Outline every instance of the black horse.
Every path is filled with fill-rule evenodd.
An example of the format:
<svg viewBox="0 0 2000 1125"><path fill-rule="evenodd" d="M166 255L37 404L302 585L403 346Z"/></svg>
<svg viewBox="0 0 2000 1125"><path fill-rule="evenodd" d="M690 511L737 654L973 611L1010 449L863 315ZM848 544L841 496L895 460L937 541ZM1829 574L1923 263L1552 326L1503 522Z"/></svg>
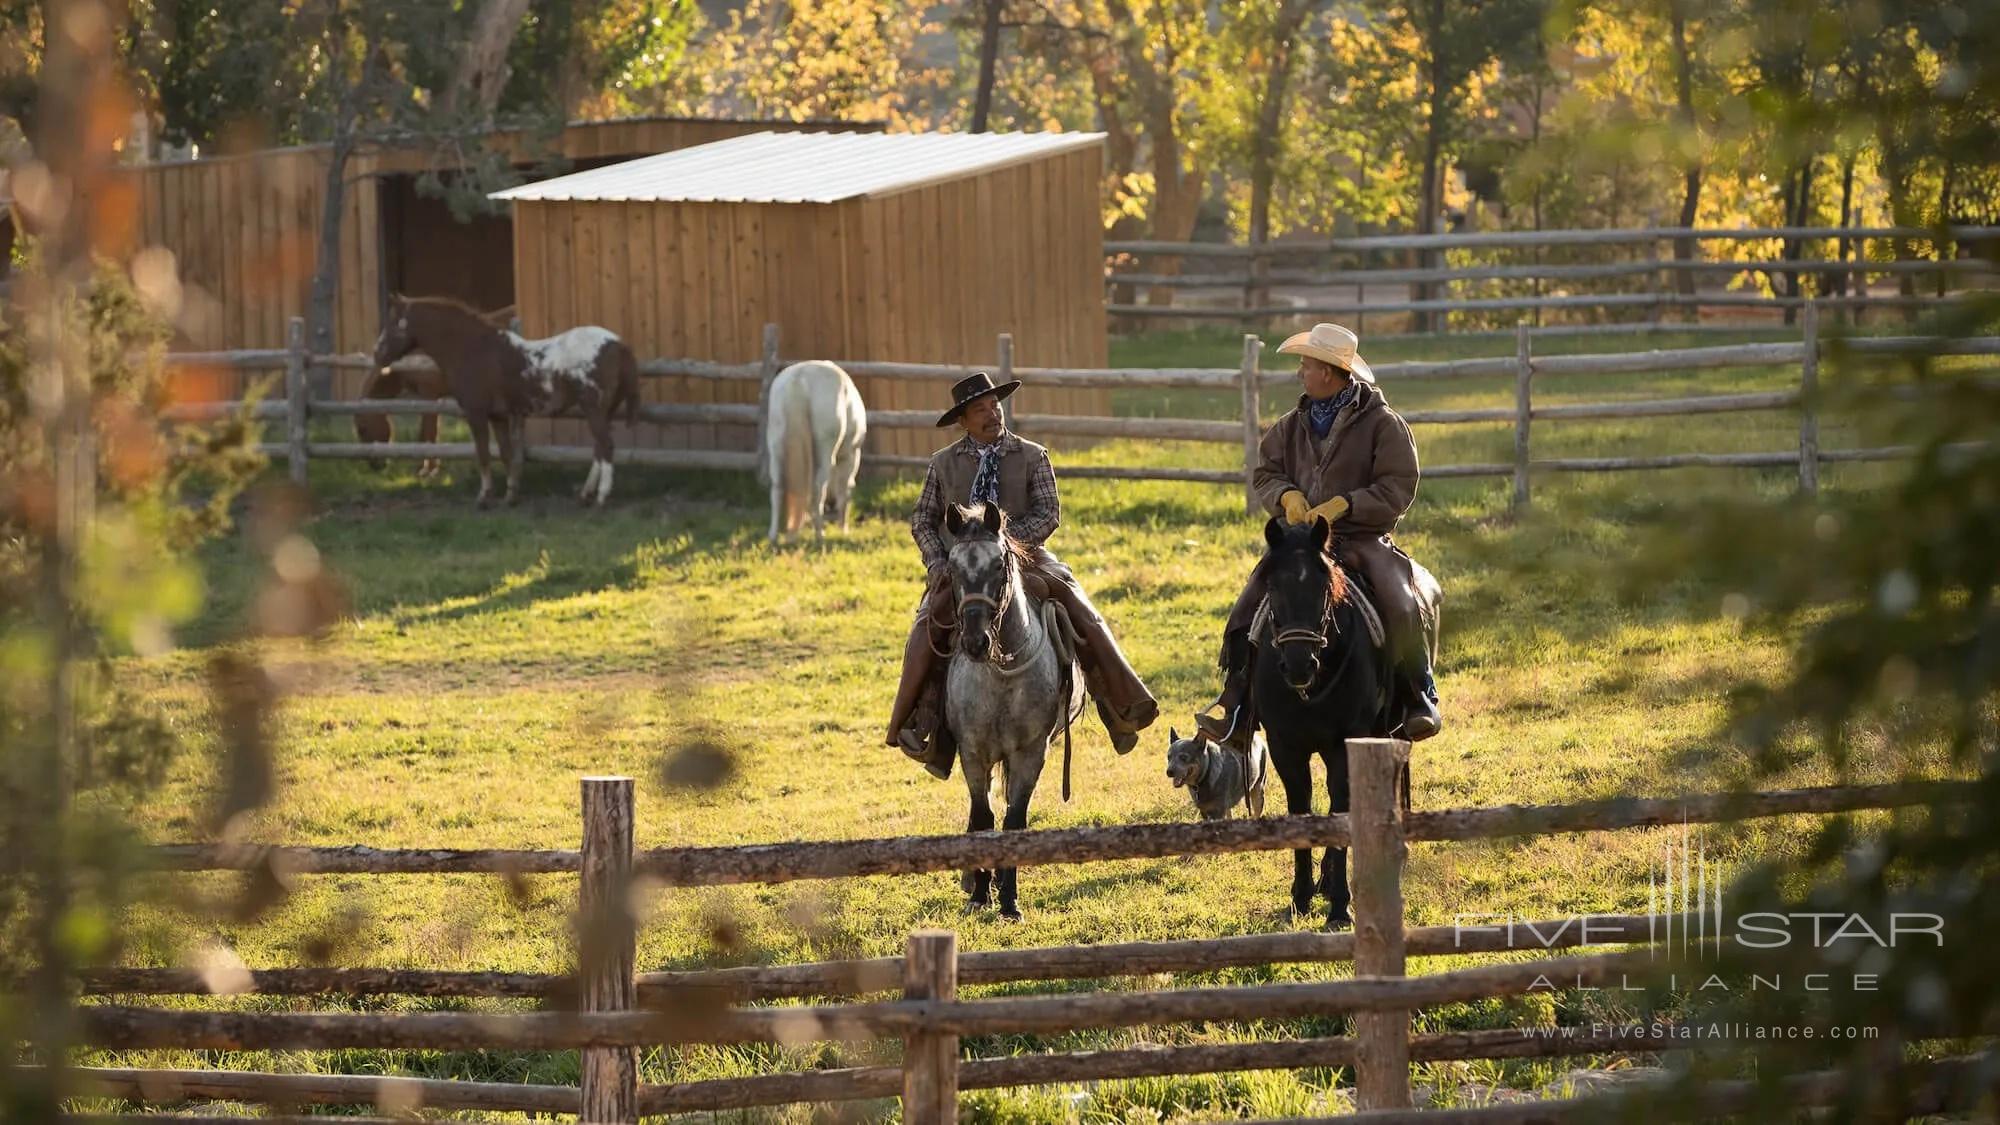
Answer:
<svg viewBox="0 0 2000 1125"><path fill-rule="evenodd" d="M1274 518L1266 526L1267 552L1262 562L1267 582L1267 608L1253 632L1252 693L1254 708L1267 737L1270 761L1285 790L1288 814L1310 814L1312 802L1311 757L1317 755L1326 766L1331 812L1348 812L1350 801L1346 739L1384 735L1394 723L1391 710L1394 678L1392 658L1347 574L1329 554L1330 524L1316 517L1310 525L1291 525ZM1291 901L1296 915L1309 914L1316 889L1329 900L1328 927L1351 925L1345 847L1326 850L1320 881L1314 884L1311 849L1296 849Z"/></svg>

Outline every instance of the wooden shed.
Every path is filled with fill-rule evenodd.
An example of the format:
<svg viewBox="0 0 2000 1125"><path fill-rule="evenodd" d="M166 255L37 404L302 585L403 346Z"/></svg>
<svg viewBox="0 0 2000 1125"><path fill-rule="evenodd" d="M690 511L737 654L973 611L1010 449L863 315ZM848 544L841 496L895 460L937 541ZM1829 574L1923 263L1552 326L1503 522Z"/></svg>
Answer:
<svg viewBox="0 0 2000 1125"><path fill-rule="evenodd" d="M316 145L133 166L141 212L136 234L143 243L174 252L189 305L182 346L200 349L283 347L288 318L304 314L317 252L328 146ZM342 260L336 310L336 348L361 352L373 346L384 296L391 291L456 297L478 307L495 310L514 303L511 219L503 212L457 222L443 201L417 192L416 177L438 167L435 153L424 148L367 150L351 158L340 246ZM776 128L868 130L869 124L642 118L570 124L553 142L563 158L586 169ZM488 139L526 168L548 155L549 141L523 133L501 132Z"/></svg>
<svg viewBox="0 0 2000 1125"><path fill-rule="evenodd" d="M516 299L524 332L539 335L586 323L603 324L625 337L642 357L680 357L739 363L759 358L763 324L779 324L783 357L992 365L1000 332L1013 333L1017 366L1103 367L1107 358L1102 292L1101 134L896 134L763 132L498 192L513 204ZM919 382L862 378L862 396L875 409L942 409L946 387ZM645 381L648 401L756 401L756 386L654 377ZM1108 414L1108 392L1031 385L1016 400L1023 412ZM743 427L645 427L640 442L680 448L749 448L750 433ZM936 432L879 429L869 437L875 453L927 453L940 441Z"/></svg>

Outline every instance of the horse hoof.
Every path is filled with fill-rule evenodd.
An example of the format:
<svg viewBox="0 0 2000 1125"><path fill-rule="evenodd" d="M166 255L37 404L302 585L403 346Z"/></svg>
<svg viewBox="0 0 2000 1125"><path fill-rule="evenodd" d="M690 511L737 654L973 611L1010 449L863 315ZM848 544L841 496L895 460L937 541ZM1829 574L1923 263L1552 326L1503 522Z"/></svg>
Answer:
<svg viewBox="0 0 2000 1125"><path fill-rule="evenodd" d="M482 511L490 510L494 506L491 497L482 496L476 500L476 509Z"/></svg>
<svg viewBox="0 0 2000 1125"><path fill-rule="evenodd" d="M1330 910L1324 928L1329 931L1339 931L1352 928L1353 923L1350 913L1345 908Z"/></svg>
<svg viewBox="0 0 2000 1125"><path fill-rule="evenodd" d="M1000 921L1011 923L1022 923L1023 915L1018 907L1011 908L1002 907L998 915Z"/></svg>
<svg viewBox="0 0 2000 1125"><path fill-rule="evenodd" d="M1289 920L1294 923L1316 917L1316 913L1309 902L1303 905L1295 901L1290 905Z"/></svg>

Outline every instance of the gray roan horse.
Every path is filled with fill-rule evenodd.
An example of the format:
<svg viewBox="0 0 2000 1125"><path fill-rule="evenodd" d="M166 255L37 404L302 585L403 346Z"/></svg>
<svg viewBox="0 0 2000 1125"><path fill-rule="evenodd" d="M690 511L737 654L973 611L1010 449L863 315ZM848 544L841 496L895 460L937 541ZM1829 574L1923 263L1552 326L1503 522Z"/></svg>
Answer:
<svg viewBox="0 0 2000 1125"><path fill-rule="evenodd" d="M1026 550L1007 534L1004 514L996 505L953 506L946 511L946 530L952 540L946 564L958 598L958 651L952 654L947 675L945 721L956 741L971 802L968 831L990 830L995 826L990 796L994 767L1000 767L1006 799L1003 829L1026 828L1029 808L1051 741L1079 716L1085 699L1082 681L1073 668L1074 639L1059 605L1030 597L1022 580ZM985 907L996 883L1001 918L1019 920L1015 868L966 871L963 882L973 907Z"/></svg>

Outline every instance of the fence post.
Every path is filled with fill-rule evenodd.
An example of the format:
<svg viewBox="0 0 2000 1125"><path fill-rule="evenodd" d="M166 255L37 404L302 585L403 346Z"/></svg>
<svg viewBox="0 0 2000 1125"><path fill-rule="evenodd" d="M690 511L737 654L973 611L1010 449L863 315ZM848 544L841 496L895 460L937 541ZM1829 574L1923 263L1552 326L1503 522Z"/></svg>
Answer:
<svg viewBox="0 0 2000 1125"><path fill-rule="evenodd" d="M636 1007L635 935L629 896L634 837L634 782L630 777L590 776L581 780L583 822L578 944L581 1009L586 1012L623 1011ZM638 1122L636 1048L584 1048L581 1071L581 1122L620 1125Z"/></svg>
<svg viewBox="0 0 2000 1125"><path fill-rule="evenodd" d="M1013 379L1014 359L1013 338L1010 332L998 333L997 344L997 362L996 381L1003 384ZM1014 425L1014 410L1011 396L1002 399L1000 404L1003 415L1003 423L1010 431Z"/></svg>
<svg viewBox="0 0 2000 1125"><path fill-rule="evenodd" d="M1800 392L1799 465L1799 491L1806 497L1815 497L1818 491L1819 438L1818 425L1818 362L1819 358L1818 309L1816 302L1808 300L1803 311L1804 348Z"/></svg>
<svg viewBox="0 0 2000 1125"><path fill-rule="evenodd" d="M954 1125L957 1120L958 1059L959 1041L956 1035L912 1032L905 1041L903 1072L902 1120L910 1125ZM918 930L909 935L904 966L904 999L950 1002L956 999L957 961L955 932L945 930Z"/></svg>
<svg viewBox="0 0 2000 1125"><path fill-rule="evenodd" d="M1260 355L1263 344L1258 336L1246 333L1243 339L1243 352L1239 372L1242 398L1244 439L1244 466L1246 497L1246 514L1253 516L1259 512L1260 506L1253 484L1253 474L1259 462L1261 437Z"/></svg>
<svg viewBox="0 0 2000 1125"><path fill-rule="evenodd" d="M1529 328L1524 321L1517 324L1516 355L1516 407L1514 445L1513 506L1518 511L1526 510L1530 503L1530 482L1529 478L1532 368Z"/></svg>
<svg viewBox="0 0 2000 1125"><path fill-rule="evenodd" d="M1410 743L1395 739L1348 739L1347 752L1351 800L1350 823L1355 929L1355 972L1358 977L1402 978L1405 971L1404 903L1400 883L1406 852L1399 779L1408 766ZM1405 1011L1360 1012L1355 1018L1358 1110L1408 1108L1411 1104L1409 1065L1409 1013Z"/></svg>
<svg viewBox="0 0 2000 1125"><path fill-rule="evenodd" d="M760 486L767 487L771 484L770 469L766 455L766 433L771 385L779 370L780 330L776 323L767 323L763 326L760 368L760 383L754 453L757 469L757 480Z"/></svg>
<svg viewBox="0 0 2000 1125"><path fill-rule="evenodd" d="M290 479L295 485L304 486L308 483L308 453L307 449L309 394L306 365L305 323L302 317L291 317L287 326L286 386L288 413L287 443Z"/></svg>

